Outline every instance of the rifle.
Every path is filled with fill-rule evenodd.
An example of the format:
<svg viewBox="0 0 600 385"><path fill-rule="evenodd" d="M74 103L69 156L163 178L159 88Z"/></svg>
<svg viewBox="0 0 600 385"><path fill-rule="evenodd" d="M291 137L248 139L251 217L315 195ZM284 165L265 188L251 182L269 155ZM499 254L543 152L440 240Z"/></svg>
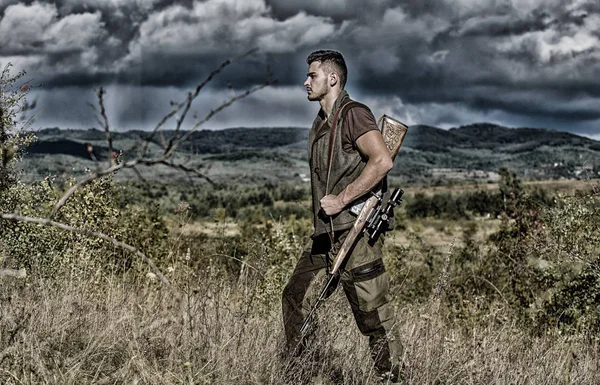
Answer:
<svg viewBox="0 0 600 385"><path fill-rule="evenodd" d="M384 229L383 225L389 222L393 208L401 204L403 190L396 188L385 206L383 205L381 188L376 192L370 192L371 196L365 201L355 206L350 210L358 214L356 219L346 238L337 253L332 266L328 273L328 279L319 296L301 326L301 334L305 335L311 320L322 301L328 297L330 289L336 280L341 266L347 258L348 253L363 230L369 235L370 240L376 240ZM406 125L384 114L379 120L378 124L382 124L381 133L392 160L394 160L401 146L408 129Z"/></svg>

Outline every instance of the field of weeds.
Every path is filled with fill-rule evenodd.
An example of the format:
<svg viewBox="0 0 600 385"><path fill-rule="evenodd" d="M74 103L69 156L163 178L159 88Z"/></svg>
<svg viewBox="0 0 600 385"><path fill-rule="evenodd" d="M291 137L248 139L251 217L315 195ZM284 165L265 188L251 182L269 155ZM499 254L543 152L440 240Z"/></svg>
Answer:
<svg viewBox="0 0 600 385"><path fill-rule="evenodd" d="M86 281L68 282L60 287L40 281L3 282L0 292L0 383L8 384L298 384L304 381L326 384L377 384L366 341L353 325L353 320L341 290L322 307L321 327L314 339L312 349L296 362L286 359L282 353L283 334L279 300L260 302L256 294L259 283L251 281L226 281L209 271L192 279L186 276L172 277L174 284L185 290L178 296L151 280L128 284L123 277L109 276L95 284ZM490 310L486 320L458 323L448 319L439 299L433 297L420 305L397 303L397 325L405 348L406 384L600 384L600 346L576 335L534 336L507 317L501 305Z"/></svg>
<svg viewBox="0 0 600 385"><path fill-rule="evenodd" d="M301 211L305 197L293 187L232 189L189 197L169 212L141 197L131 199L135 191L104 177L80 188L63 207L57 220L119 239L144 252L166 276L162 283L153 269L137 255L89 234L1 218L0 268L25 269L29 275L23 279L4 277L0 282L0 384L378 384L365 337L359 334L341 289L319 309L318 329L301 357L293 359L285 355L280 296L311 228L311 220ZM404 354L406 384L600 384L600 280L598 254L600 247L600 188L592 182L569 195L525 188L510 172L505 172L497 190L407 195L404 207L396 213L397 226L383 248ZM59 191L47 181L28 185L17 182L0 191L0 212L16 212L43 217L48 215ZM193 210L210 208L211 226Z"/></svg>

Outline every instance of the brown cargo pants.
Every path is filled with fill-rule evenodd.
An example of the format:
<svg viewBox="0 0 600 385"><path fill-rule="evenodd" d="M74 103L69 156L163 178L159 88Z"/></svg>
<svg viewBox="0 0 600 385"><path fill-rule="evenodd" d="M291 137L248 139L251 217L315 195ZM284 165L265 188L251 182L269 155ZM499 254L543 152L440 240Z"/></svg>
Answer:
<svg viewBox="0 0 600 385"><path fill-rule="evenodd" d="M403 349L394 326L393 310L388 293L389 281L382 259L381 240L371 246L365 237L361 236L357 241L341 271L341 282L358 327L362 334L369 337L370 350L376 367L380 372L396 372L401 369L400 361ZM294 271L282 294L282 307L287 346L289 351L295 351L302 339L300 328L304 320L322 287L314 287L326 273L328 253L330 249L330 237L326 234L310 241L302 252ZM347 234L347 230L336 234L335 244L339 248Z"/></svg>

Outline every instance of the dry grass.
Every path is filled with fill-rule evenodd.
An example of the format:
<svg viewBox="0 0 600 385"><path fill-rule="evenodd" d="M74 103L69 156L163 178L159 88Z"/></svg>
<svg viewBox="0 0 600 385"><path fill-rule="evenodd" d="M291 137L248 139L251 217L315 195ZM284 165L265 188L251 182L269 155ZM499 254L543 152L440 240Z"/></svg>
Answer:
<svg viewBox="0 0 600 385"><path fill-rule="evenodd" d="M498 191L499 186L498 183L464 183L458 184L437 186L423 185L415 185L403 187L403 189L407 195L413 195L418 192L430 196L439 193L455 193L468 192L477 190L494 191ZM524 181L522 185L529 187L540 187L548 190L566 194L571 196L577 190L585 190L589 189L590 183L590 179L562 179L559 180Z"/></svg>
<svg viewBox="0 0 600 385"><path fill-rule="evenodd" d="M195 222L187 223L174 231L173 232L175 236L192 237L200 235L204 235L213 237L216 236L221 236L232 237L241 234L237 223L232 221L224 223L212 221L197 221ZM174 228L175 226L171 225L170 227Z"/></svg>
<svg viewBox="0 0 600 385"><path fill-rule="evenodd" d="M481 245L485 245L487 240L491 234L495 233L500 227L502 220L479 217L477 217L472 220L456 220L425 218L419 218L408 220L405 229L397 229L387 235L387 240L392 244L406 247L410 247L414 241L414 237L417 236L426 244L431 246L441 253L447 253L450 249L450 245L454 244L457 248L464 246L464 234L471 224L475 223L475 231L472 236L474 241Z"/></svg>
<svg viewBox="0 0 600 385"><path fill-rule="evenodd" d="M54 288L41 282L3 282L0 288L0 383L5 384L273 384L299 383L303 377L316 379L313 383L328 383L331 372L341 375L343 384L376 384L365 338L359 336L340 289L320 311L329 317L321 329L319 341L314 343L315 350L296 363L282 359L283 336L279 302L277 298L267 302L257 301L257 282L250 278L228 283L209 269L196 278L170 277L181 286L189 289L189 294L179 301L151 280L135 284L121 277L114 277L95 284L83 281L73 282ZM406 349L407 384L600 384L599 345L588 343L577 337L533 337L513 322L502 320L502 311L490 312L488 323L447 322L436 300L423 305L397 308L398 326ZM320 359L315 361L308 358L313 352L319 352Z"/></svg>

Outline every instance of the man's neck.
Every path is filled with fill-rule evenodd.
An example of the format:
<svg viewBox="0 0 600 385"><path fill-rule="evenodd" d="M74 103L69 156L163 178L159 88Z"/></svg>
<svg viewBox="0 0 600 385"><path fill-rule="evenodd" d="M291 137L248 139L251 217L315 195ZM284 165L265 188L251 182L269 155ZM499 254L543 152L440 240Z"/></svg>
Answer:
<svg viewBox="0 0 600 385"><path fill-rule="evenodd" d="M331 114L334 104L341 92L341 89L331 89L329 93L326 95L319 101L322 109L325 113L326 118L327 117Z"/></svg>

